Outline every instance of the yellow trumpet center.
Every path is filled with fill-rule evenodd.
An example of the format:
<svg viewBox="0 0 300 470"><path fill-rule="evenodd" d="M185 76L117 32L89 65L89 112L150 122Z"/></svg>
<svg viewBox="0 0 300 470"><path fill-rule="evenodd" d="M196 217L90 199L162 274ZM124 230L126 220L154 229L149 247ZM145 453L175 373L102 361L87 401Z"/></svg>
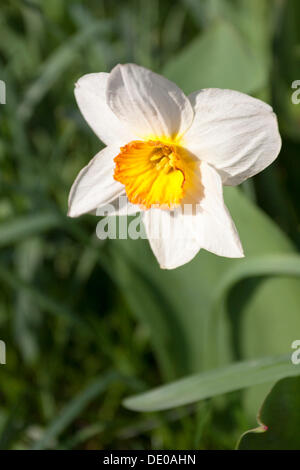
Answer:
<svg viewBox="0 0 300 470"><path fill-rule="evenodd" d="M176 207L180 204L189 186L191 185L195 166L195 162L182 147L171 143L167 143L157 140L150 140L148 141L133 141L121 148L121 152L116 156L114 160L116 164L114 175L114 179L124 184L128 199L131 203L140 205L147 209L154 205L162 208L169 209Z"/></svg>

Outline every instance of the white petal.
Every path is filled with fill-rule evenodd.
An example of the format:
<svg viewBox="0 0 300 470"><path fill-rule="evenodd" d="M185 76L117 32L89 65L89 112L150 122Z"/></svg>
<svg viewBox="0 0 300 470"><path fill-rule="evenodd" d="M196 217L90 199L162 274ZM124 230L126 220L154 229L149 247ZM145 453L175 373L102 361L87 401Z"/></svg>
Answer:
<svg viewBox="0 0 300 470"><path fill-rule="evenodd" d="M81 170L72 186L69 196L69 208L68 215L71 217L76 217L89 212L94 211L99 207L109 203L124 193L124 186L113 178L115 164L113 158L118 154L120 150L118 146L110 146L105 148L101 151L92 159L88 165Z"/></svg>
<svg viewBox="0 0 300 470"><path fill-rule="evenodd" d="M163 77L144 68L133 64L126 64L124 65L117 65L110 74L107 87L107 102L120 121L126 123L133 133L138 134L140 138L167 137L175 137L186 131L191 124L193 119L193 110L191 104L188 99L180 89L173 83Z"/></svg>
<svg viewBox="0 0 300 470"><path fill-rule="evenodd" d="M215 169L204 162L201 162L201 178L204 189L204 195L199 204L193 228L199 241L201 247L220 256L236 258L244 257L243 250L235 225L223 200L223 195L221 178Z"/></svg>
<svg viewBox="0 0 300 470"><path fill-rule="evenodd" d="M106 90L109 73L92 73L82 76L75 85L75 96L79 107L86 121L100 139L107 145L116 143L125 144L129 142L135 138L110 109L106 102Z"/></svg>
<svg viewBox="0 0 300 470"><path fill-rule="evenodd" d="M224 184L235 185L263 170L275 160L281 148L281 140L278 130L277 119L270 106L259 100L242 93L230 90L212 89L205 89L191 94L189 98L194 108L195 114L193 123L184 137L186 147L200 159L211 164L220 172Z"/></svg>
<svg viewBox="0 0 300 470"><path fill-rule="evenodd" d="M116 199L109 204L109 211L108 215L115 216L131 216L141 212L142 209L139 205L130 203L124 189L124 193L122 194Z"/></svg>
<svg viewBox="0 0 300 470"><path fill-rule="evenodd" d="M200 243L193 233L194 215L183 215L180 211L171 211L156 209L152 208L144 213L143 221L151 247L162 269L173 269L182 265L193 259L200 249Z"/></svg>

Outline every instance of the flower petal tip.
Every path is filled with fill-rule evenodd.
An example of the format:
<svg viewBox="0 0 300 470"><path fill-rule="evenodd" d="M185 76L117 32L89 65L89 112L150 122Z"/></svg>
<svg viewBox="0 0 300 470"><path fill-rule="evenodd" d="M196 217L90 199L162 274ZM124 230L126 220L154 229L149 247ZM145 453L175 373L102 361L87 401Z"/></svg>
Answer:
<svg viewBox="0 0 300 470"><path fill-rule="evenodd" d="M175 269L174 267L169 267L165 265L160 264L160 266L159 264L160 269L164 270L168 270Z"/></svg>
<svg viewBox="0 0 300 470"><path fill-rule="evenodd" d="M71 218L75 218L79 216L81 214L77 214L75 210L74 212L74 210L71 206L69 208L68 207L67 216Z"/></svg>
<svg viewBox="0 0 300 470"><path fill-rule="evenodd" d="M236 254L231 257L234 258L245 258L245 254L243 249L242 246L240 246Z"/></svg>
<svg viewBox="0 0 300 470"><path fill-rule="evenodd" d="M225 257L236 259L240 259L245 258L245 255L244 250L240 241L241 240L238 240L234 248L233 247L230 253L229 251L226 255L225 253Z"/></svg>
<svg viewBox="0 0 300 470"><path fill-rule="evenodd" d="M190 262L188 261L178 264L173 264L168 265L164 264L159 264L160 269L165 270L163 271L168 271L176 269L181 267Z"/></svg>
<svg viewBox="0 0 300 470"><path fill-rule="evenodd" d="M71 218L76 218L84 214L84 211L79 209L78 209L77 205L78 206L73 200L70 200L73 198L70 197L67 213L67 216Z"/></svg>

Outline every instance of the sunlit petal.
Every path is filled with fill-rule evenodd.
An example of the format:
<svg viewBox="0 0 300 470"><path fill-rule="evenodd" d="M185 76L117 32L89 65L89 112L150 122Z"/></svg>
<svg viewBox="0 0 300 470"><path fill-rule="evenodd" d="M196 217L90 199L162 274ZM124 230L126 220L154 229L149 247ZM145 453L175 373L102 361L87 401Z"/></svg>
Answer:
<svg viewBox="0 0 300 470"><path fill-rule="evenodd" d="M281 140L278 130L277 119L270 106L261 101L242 93L231 90L211 89L206 89L193 93L189 98L195 110L195 117L192 125L184 137L186 147L201 160L210 163L220 172L224 184L231 185L236 185L261 171L273 162L279 153L281 146Z"/></svg>
<svg viewBox="0 0 300 470"><path fill-rule="evenodd" d="M81 170L71 188L69 198L69 208L68 215L72 217L76 217L82 214L94 211L99 207L115 200L120 195L125 194L123 185L114 180L113 176L114 168L114 163L113 159L120 148L114 146L110 146L102 150L92 159L88 165Z"/></svg>
<svg viewBox="0 0 300 470"><path fill-rule="evenodd" d="M132 133L142 138L165 137L176 138L188 129L192 122L194 113L190 102L181 90L172 82L163 77L135 64L126 64L124 65L117 65L112 71L109 76L107 88L107 102L111 109L122 123L126 124Z"/></svg>

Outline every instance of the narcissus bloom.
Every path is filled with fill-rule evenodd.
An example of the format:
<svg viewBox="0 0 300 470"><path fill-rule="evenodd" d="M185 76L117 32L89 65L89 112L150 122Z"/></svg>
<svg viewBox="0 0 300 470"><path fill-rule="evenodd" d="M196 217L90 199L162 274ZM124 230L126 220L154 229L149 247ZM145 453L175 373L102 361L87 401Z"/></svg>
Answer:
<svg viewBox="0 0 300 470"><path fill-rule="evenodd" d="M276 117L270 106L259 100L239 92L219 89L205 89L197 91L187 97L176 85L165 78L137 65L118 65L109 73L94 73L83 76L76 84L75 95L80 109L85 119L97 135L106 145L78 175L71 189L69 199L69 216L74 217L91 212L126 195L128 203L127 213L143 212L143 222L152 249L162 268L175 268L191 260L201 248L226 257L243 257L243 251L237 231L223 200L222 185L236 185L261 171L274 161L280 151L281 143ZM123 207L114 213L125 214Z"/></svg>

